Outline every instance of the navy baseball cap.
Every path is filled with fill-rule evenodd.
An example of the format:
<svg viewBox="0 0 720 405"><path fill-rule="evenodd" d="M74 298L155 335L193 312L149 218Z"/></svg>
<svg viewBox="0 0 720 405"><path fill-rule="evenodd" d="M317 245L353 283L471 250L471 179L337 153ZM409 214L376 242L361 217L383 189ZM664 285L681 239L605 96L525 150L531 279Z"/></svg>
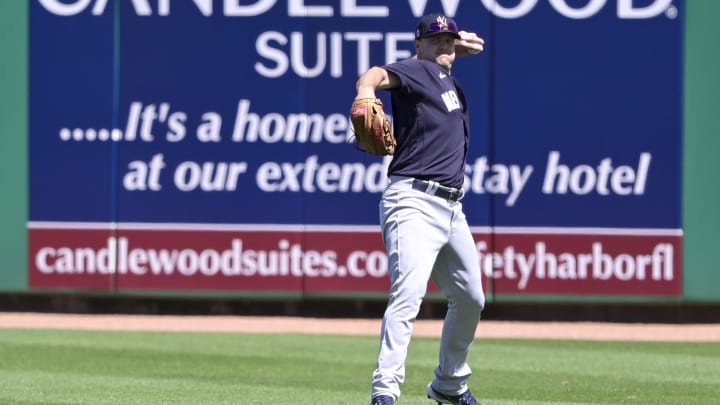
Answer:
<svg viewBox="0 0 720 405"><path fill-rule="evenodd" d="M415 38L418 39L427 37L438 34L449 33L453 34L456 39L460 39L457 25L453 19L442 14L436 13L423 16L418 23L415 34Z"/></svg>

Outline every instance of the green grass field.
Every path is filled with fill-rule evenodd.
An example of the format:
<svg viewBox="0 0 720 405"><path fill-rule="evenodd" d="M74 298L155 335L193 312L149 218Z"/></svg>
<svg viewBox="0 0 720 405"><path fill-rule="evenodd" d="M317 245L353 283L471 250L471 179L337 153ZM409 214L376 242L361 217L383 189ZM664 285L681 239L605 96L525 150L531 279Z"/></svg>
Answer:
<svg viewBox="0 0 720 405"><path fill-rule="evenodd" d="M369 379L378 349L377 338L349 336L155 332L104 332L0 329L0 404L369 404ZM470 385L484 405L595 404L720 404L720 343L646 343L522 340L477 340L472 351L473 376ZM411 344L407 367L407 378L399 404L432 404L423 394L436 364L438 339L415 338Z"/></svg>

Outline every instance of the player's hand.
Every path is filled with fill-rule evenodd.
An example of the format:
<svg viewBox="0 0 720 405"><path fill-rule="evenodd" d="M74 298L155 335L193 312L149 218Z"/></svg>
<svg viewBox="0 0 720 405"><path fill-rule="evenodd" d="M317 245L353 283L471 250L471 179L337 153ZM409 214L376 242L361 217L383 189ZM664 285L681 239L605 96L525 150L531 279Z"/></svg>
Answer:
<svg viewBox="0 0 720 405"><path fill-rule="evenodd" d="M473 54L477 54L481 53L484 49L484 41L482 38L478 37L476 33L472 32L462 31L457 32L461 38L456 40L455 45L455 52L457 56L465 56Z"/></svg>

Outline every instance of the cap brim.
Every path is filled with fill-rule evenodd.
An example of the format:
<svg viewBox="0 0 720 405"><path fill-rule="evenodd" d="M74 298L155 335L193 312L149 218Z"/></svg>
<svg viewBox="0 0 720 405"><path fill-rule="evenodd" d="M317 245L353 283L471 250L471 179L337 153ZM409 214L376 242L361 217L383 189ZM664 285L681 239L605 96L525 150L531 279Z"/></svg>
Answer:
<svg viewBox="0 0 720 405"><path fill-rule="evenodd" d="M458 33L450 31L440 31L436 32L431 32L425 33L425 34L418 37L417 39L420 39L438 35L445 34L449 34L453 35L455 39L461 39L461 37Z"/></svg>

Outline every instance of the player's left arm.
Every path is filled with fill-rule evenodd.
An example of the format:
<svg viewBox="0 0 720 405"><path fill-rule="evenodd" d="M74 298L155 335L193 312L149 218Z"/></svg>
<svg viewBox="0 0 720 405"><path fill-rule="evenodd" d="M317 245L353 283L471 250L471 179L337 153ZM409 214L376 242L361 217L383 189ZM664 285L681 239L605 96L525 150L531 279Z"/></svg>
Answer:
<svg viewBox="0 0 720 405"><path fill-rule="evenodd" d="M456 56L467 56L481 53L484 49L485 40L473 32L459 31L458 33L461 37L460 39L456 39L455 46L455 50ZM410 59L417 59L417 54L414 54Z"/></svg>
<svg viewBox="0 0 720 405"><path fill-rule="evenodd" d="M484 46L485 42L483 38L479 37L476 33L472 32L462 31L457 32L461 38L456 40L455 45L455 52L457 56L465 56L469 55L478 54L484 50Z"/></svg>

